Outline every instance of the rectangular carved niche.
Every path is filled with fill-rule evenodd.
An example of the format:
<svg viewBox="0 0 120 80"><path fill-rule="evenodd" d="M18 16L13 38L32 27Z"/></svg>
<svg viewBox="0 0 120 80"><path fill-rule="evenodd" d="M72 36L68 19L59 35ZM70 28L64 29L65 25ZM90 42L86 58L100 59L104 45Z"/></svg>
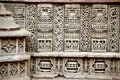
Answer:
<svg viewBox="0 0 120 80"><path fill-rule="evenodd" d="M106 47L107 43L106 45L106 39L92 39L92 51L105 52L106 51Z"/></svg>
<svg viewBox="0 0 120 80"><path fill-rule="evenodd" d="M34 70L35 74L33 74L33 77L55 77L56 75L56 63L55 58L34 58L34 62L33 65L34 63L33 67L34 65ZM31 65L32 65L32 64L31 63Z"/></svg>
<svg viewBox="0 0 120 80"><path fill-rule="evenodd" d="M63 58L63 66L62 70L63 68L63 73L66 78L72 78L72 77L76 78L80 78L82 74L83 65L82 60L83 59L73 58Z"/></svg>
<svg viewBox="0 0 120 80"><path fill-rule="evenodd" d="M12 54L17 54L17 47L16 49L17 43L16 44L17 40L16 38L2 38L1 41L1 46L0 44L1 48L1 54L9 54L7 53Z"/></svg>
<svg viewBox="0 0 120 80"><path fill-rule="evenodd" d="M90 75L94 75L95 77L95 75L104 76L109 76L110 74L110 59L90 59L90 63L89 66L90 64L89 72L90 70Z"/></svg>
<svg viewBox="0 0 120 80"><path fill-rule="evenodd" d="M94 4L92 7L92 30L91 28L92 32L91 34L92 38L92 51L102 51L106 52L106 40L107 42L106 38L107 39L106 35L107 37L108 24L108 20L107 9L107 5L103 4L105 5L98 4Z"/></svg>
<svg viewBox="0 0 120 80"><path fill-rule="evenodd" d="M37 29L38 33L38 50L39 52L44 51L52 51L52 38L53 34L52 36L53 32L53 21L52 23L53 17L53 5L51 4L38 4L38 25Z"/></svg>
<svg viewBox="0 0 120 80"><path fill-rule="evenodd" d="M64 32L65 30L64 35L65 35L64 48L65 51L79 51L79 38L80 34L79 36L80 32L80 5L78 4L66 4L65 7L65 25Z"/></svg>

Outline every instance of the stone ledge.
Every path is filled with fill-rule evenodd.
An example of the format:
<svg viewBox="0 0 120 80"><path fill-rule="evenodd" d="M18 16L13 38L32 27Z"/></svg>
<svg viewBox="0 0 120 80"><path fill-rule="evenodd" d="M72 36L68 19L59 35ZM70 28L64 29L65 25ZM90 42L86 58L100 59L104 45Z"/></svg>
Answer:
<svg viewBox="0 0 120 80"><path fill-rule="evenodd" d="M29 76L24 76L26 77L23 76L19 76L21 77L11 77L7 78L9 77L5 78L0 78L0 80L31 80Z"/></svg>
<svg viewBox="0 0 120 80"><path fill-rule="evenodd" d="M103 51L103 53L99 52L100 53L94 52L42 52L38 53L28 53L32 55L30 56L37 57L80 57L93 58L120 58L120 53L114 53L108 52L104 53Z"/></svg>
<svg viewBox="0 0 120 80"><path fill-rule="evenodd" d="M11 62L18 61L29 60L30 59L30 55L28 54L17 54L15 55L10 55L6 56L8 55L4 56L0 56L0 62Z"/></svg>
<svg viewBox="0 0 120 80"><path fill-rule="evenodd" d="M115 2L113 3L117 2L115 3L120 2L120 0L0 0L1 1L8 2L12 1L10 2L36 2L34 3L39 2L46 2L49 3L47 2L56 3L111 3Z"/></svg>

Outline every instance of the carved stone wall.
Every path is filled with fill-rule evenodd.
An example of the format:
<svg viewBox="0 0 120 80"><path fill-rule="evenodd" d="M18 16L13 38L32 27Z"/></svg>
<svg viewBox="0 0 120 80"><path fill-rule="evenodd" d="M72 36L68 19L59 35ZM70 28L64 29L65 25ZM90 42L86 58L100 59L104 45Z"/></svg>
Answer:
<svg viewBox="0 0 120 80"><path fill-rule="evenodd" d="M55 4L49 3L29 3L31 4L25 3L4 3L7 9L13 12L14 13L14 17L17 23L19 24L24 28L30 31L33 34L29 37L27 37L26 42L27 48L26 46L27 51L31 53L30 68L30 72L32 80L33 79L54 78L57 76L63 76L66 78L92 79L94 80L99 79L106 79L110 80L115 79L120 79L120 59L119 51L120 53L119 44L119 36L120 30L119 32L120 23L119 25L120 19L120 5L104 4L64 4L66 3L61 4L53 3ZM9 52L15 52L16 45L14 44L16 40L13 40L12 43L8 40L2 40L4 41L0 41L2 48L0 48L0 51ZM8 73L7 66L11 66L11 64L7 65L4 63L0 65L0 73L1 77L6 75ZM22 43L21 40L19 45L21 52L22 50ZM18 62L13 65L14 70L15 68L16 70L15 66L16 64L19 68L19 62ZM10 71L8 72L13 74L16 73L9 70Z"/></svg>
<svg viewBox="0 0 120 80"><path fill-rule="evenodd" d="M119 52L118 48L119 36L119 5L98 4L89 5L83 4L45 4L39 3L41 4L36 4L10 3L5 3L6 8L14 13L14 17L17 23L19 24L31 32L33 34L27 39L28 45L28 51L38 52L51 51L73 51L86 52L95 51L114 52Z"/></svg>

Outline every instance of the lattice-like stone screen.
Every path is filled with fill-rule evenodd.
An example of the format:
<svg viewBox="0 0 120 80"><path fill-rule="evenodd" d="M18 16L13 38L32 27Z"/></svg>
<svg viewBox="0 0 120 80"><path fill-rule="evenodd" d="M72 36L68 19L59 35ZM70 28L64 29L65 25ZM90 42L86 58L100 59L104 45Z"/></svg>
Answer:
<svg viewBox="0 0 120 80"><path fill-rule="evenodd" d="M97 4L86 5L84 4L36 4L21 4L23 3L17 4L13 3L9 4L10 3L5 3L6 8L14 13L14 17L17 23L19 24L28 30L32 33L31 37L27 38L27 47L28 51L38 52L55 51L68 51L87 52L93 51L101 52L99 51L106 52L118 52L119 34L119 5Z"/></svg>

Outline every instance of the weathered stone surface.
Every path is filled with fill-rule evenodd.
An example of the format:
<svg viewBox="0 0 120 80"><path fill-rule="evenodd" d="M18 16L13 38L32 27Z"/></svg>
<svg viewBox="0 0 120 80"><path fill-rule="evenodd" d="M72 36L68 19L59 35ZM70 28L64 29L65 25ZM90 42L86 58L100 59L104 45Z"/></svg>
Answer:
<svg viewBox="0 0 120 80"><path fill-rule="evenodd" d="M0 56L1 54L0 61L1 61L0 68L0 79L4 79L9 80L8 77L13 76L9 78L15 77L15 80L19 76L26 77L30 70L30 76L32 80L43 80L48 78L54 80L69 80L67 79L74 80L97 80L95 79L102 80L120 80L120 56L119 51L120 53L119 44L119 29L120 25L119 23L120 5L116 3L115 5L111 2L120 2L116 0L106 1L104 0L77 0L74 2L78 4L73 3L74 0L58 0L55 2L63 4L58 4L54 3L54 0L34 0L36 1L30 0L31 1L25 0L21 0L24 2L32 2L30 3L4 3L6 6L6 8L14 13L14 17L17 22L25 24L25 28L33 34L27 38L27 45L28 55L25 51L25 38L21 36L27 36L27 33L20 31L22 29L12 29L9 31L1 31L4 36L9 38L0 37ZM91 3L104 3L102 4L83 4L88 2ZM10 38L9 34L13 36L14 38ZM64 79L59 77L64 75ZM47 1L49 3L41 3ZM17 31L23 33L18 34ZM32 55L30 59L30 57L28 54ZM16 1L20 2L22 1L15 0ZM12 35L13 32L16 35ZM85 2L82 3L82 1L87 1ZM72 3L74 4L67 4ZM18 80L21 78L19 77ZM30 62L30 64L27 63Z"/></svg>
<svg viewBox="0 0 120 80"><path fill-rule="evenodd" d="M28 75L30 71L28 67L29 67L28 62L30 59L30 55L25 53L25 38L26 36L30 36L30 32L25 30L26 29L21 29L21 27L15 23L14 18L12 16L12 12L7 11L3 5L4 4L0 3L0 80L20 80L22 79L26 80L30 80L30 77Z"/></svg>
<svg viewBox="0 0 120 80"><path fill-rule="evenodd" d="M20 55L16 54L18 55L12 55L0 56L0 62L13 62L16 61L14 62L19 61L29 60L30 59L30 55L28 54L18 54Z"/></svg>

